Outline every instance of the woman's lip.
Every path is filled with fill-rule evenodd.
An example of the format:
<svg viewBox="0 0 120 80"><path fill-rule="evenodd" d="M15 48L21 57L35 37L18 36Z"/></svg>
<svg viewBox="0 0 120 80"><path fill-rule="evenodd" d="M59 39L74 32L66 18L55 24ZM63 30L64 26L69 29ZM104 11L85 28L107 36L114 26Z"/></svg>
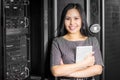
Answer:
<svg viewBox="0 0 120 80"><path fill-rule="evenodd" d="M73 30L77 27L74 26L69 26L70 30Z"/></svg>

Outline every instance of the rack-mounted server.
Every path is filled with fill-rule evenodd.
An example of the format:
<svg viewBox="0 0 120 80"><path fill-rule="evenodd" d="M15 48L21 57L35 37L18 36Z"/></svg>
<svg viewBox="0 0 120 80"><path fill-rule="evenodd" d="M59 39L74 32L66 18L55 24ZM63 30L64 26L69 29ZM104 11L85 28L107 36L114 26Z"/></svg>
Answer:
<svg viewBox="0 0 120 80"><path fill-rule="evenodd" d="M1 54L2 60L2 69L3 69L1 74L3 75L0 78L3 80L25 80L29 78L30 74L30 61L31 63L30 56L30 27L29 22L30 22L28 13L29 9L28 10L29 2L28 0L1 0L1 6L0 4L1 14L0 28L1 34L1 39L0 44L1 42L1 47L0 49L2 50L0 54Z"/></svg>

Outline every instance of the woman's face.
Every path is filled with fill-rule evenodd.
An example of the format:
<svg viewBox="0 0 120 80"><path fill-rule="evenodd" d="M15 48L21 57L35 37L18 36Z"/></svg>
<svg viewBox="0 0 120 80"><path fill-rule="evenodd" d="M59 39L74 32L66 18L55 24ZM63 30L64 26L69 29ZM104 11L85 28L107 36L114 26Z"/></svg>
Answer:
<svg viewBox="0 0 120 80"><path fill-rule="evenodd" d="M76 9L72 9L68 10L65 17L65 22L64 20L65 27L69 34L70 33L80 33L81 23L82 22L81 19L79 11Z"/></svg>

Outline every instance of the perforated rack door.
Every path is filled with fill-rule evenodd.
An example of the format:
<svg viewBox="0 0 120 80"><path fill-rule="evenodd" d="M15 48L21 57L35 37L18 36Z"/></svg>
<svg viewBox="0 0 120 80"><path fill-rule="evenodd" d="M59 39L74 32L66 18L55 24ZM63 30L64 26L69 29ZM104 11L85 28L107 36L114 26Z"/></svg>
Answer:
<svg viewBox="0 0 120 80"><path fill-rule="evenodd" d="M4 47L4 75L5 73L4 78L6 80L23 80L29 77L29 73L30 67L29 68L30 58L30 37L29 39L30 32L29 34L30 27L29 22L29 18L27 14L28 14L28 9L29 1L27 0L3 0L3 21L4 27L3 29L4 33L3 31Z"/></svg>
<svg viewBox="0 0 120 80"><path fill-rule="evenodd" d="M117 80L120 76L118 73L120 73L120 68L119 70L120 64L120 48L119 50L120 46L120 31L119 33L120 29L120 0L106 0L104 1L105 5L105 18L104 16L105 20L105 32L104 30L105 34L104 33L105 37L105 55L104 53L105 60L104 58L105 64L105 80Z"/></svg>

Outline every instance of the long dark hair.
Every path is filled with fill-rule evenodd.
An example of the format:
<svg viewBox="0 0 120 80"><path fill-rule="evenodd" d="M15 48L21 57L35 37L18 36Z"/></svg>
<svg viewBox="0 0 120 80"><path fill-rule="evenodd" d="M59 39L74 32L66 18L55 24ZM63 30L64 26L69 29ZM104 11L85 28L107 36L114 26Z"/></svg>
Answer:
<svg viewBox="0 0 120 80"><path fill-rule="evenodd" d="M80 14L82 21L82 26L80 30L81 34L85 36L91 36L91 32L90 34L89 28L87 24L85 13L81 5L77 3L70 3L63 9L62 13L60 23L57 29L58 35L56 36L62 36L66 34L67 32L66 28L65 30L64 22L67 11L74 8L78 10Z"/></svg>

